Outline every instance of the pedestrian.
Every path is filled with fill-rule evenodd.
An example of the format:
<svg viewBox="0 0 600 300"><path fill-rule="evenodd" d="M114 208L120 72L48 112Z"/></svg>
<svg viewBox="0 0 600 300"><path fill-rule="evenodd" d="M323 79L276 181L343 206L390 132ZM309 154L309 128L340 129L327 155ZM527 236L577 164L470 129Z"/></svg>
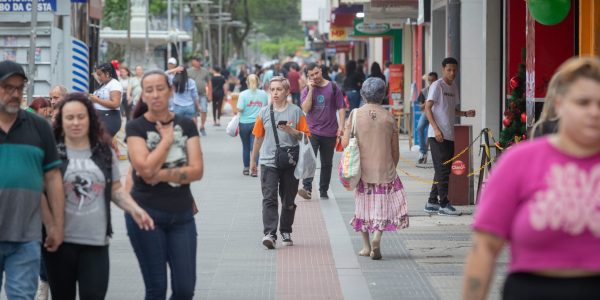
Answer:
<svg viewBox="0 0 600 300"><path fill-rule="evenodd" d="M213 69L213 74L211 78L211 83L212 91L211 96L214 126L220 126L220 120L223 103L223 101L226 97L228 89L228 85L227 81L223 75L221 75L221 68L216 66Z"/></svg>
<svg viewBox="0 0 600 300"><path fill-rule="evenodd" d="M202 62L200 57L194 56L191 61L191 67L187 69L188 76L194 80L195 82L199 98L199 107L198 107L200 118L200 133L202 136L206 136L205 124L207 117L208 108L207 87L210 91L211 77L210 72L205 68L202 67Z"/></svg>
<svg viewBox="0 0 600 300"><path fill-rule="evenodd" d="M237 77L239 85L239 91L240 93L248 89L247 81L248 73L247 68L245 64L242 64L240 68L240 69L239 73Z"/></svg>
<svg viewBox="0 0 600 300"><path fill-rule="evenodd" d="M49 101L43 97L36 97L29 106L26 110L26 111L37 114L42 117L46 119L49 119L51 111L51 105L50 101Z"/></svg>
<svg viewBox="0 0 600 300"><path fill-rule="evenodd" d="M295 178L294 173L295 167L291 164L282 165L277 163L278 148L283 149L298 149L300 141L304 135L311 136L304 114L300 108L287 102L290 86L289 81L283 77L277 76L271 79L270 86L270 91L272 102L269 106L263 107L258 114L253 132L255 137L250 165L251 172L257 173L257 159L260 150L260 157L259 162L261 170L261 185L263 197L262 205L263 227L264 225L262 244L269 249L274 249L276 245L278 223L282 240L282 244L286 246L293 246L293 241L291 236L295 213L297 207L294 201L297 193L299 180ZM281 198L282 207L280 216L278 212L278 194Z"/></svg>
<svg viewBox="0 0 600 300"><path fill-rule="evenodd" d="M257 172L250 172L250 154L252 151L254 140L252 133L259 111L268 104L268 94L264 91L258 88L259 79L256 75L252 74L247 77L247 84L249 88L240 94L237 104L237 108L239 112L239 134L242 141L243 151L243 163L244 167L243 171L243 175L250 175L253 177L257 177Z"/></svg>
<svg viewBox="0 0 600 300"><path fill-rule="evenodd" d="M314 63L307 64L306 71L308 79L307 87L303 90L301 98L303 111L306 113L308 123L311 133L310 141L316 156L320 150L320 160L321 164L319 190L321 199L328 199L328 193L331 177L332 163L336 142L338 137L342 136L345 117L346 108L341 89L333 82L323 79L321 68ZM297 193L306 200L311 199L312 195L312 186L313 178L308 178L303 180L303 187Z"/></svg>
<svg viewBox="0 0 600 300"><path fill-rule="evenodd" d="M4 285L8 299L33 299L36 293L39 272L42 235L42 223L40 208L43 191L48 199L45 203L51 210L51 221L45 224L47 235L42 246L51 252L57 250L63 239L63 230L64 192L59 168L60 162L51 128L48 121L36 115L20 109L27 78L23 69L18 63L3 60L0 64L0 154L0 169L4 173L0 178L0 289L2 278L7 278Z"/></svg>
<svg viewBox="0 0 600 300"><path fill-rule="evenodd" d="M187 70L184 68L180 68L180 71L175 74L172 81L173 89L174 91L172 101L172 111L177 115L192 120L196 125L196 110L199 105L199 97L195 82L193 79L188 77Z"/></svg>
<svg viewBox="0 0 600 300"><path fill-rule="evenodd" d="M128 121L131 113L131 109L132 99L128 97L131 95L127 92L130 91L130 85L132 82L132 75L130 70L125 63L119 65L119 81L122 86L122 97L120 109L122 117L125 117Z"/></svg>
<svg viewBox="0 0 600 300"><path fill-rule="evenodd" d="M95 72L96 80L100 83L100 87L92 94L90 94L90 98L93 103L96 110L100 117L100 120L107 132L112 137L114 137L120 129L122 122L120 112L120 105L121 105L123 89L121 84L118 79L115 69L111 63L104 63L95 68Z"/></svg>
<svg viewBox="0 0 600 300"><path fill-rule="evenodd" d="M344 92L347 96L350 105L349 110L350 111L360 106L361 98L359 92L361 88L363 82L365 78L362 74L357 71L357 66L356 61L350 60L346 66L346 77L343 84L343 88Z"/></svg>
<svg viewBox="0 0 600 300"><path fill-rule="evenodd" d="M496 260L505 244L510 245L510 260L508 273L503 286L503 299L597 299L600 292L600 258L597 254L600 249L599 207L600 141L600 59L596 57L570 58L559 67L556 75L555 105L556 113L560 120L558 132L510 147L501 157L488 180L479 200L474 222L473 245L467 258L463 282L463 299L485 299L493 277Z"/></svg>
<svg viewBox="0 0 600 300"><path fill-rule="evenodd" d="M131 99L130 103L131 102L127 118L128 120L132 119L132 110L136 105L140 98L141 92L141 78L143 75L144 71L142 66L139 65L135 67L135 72L134 76L130 77L130 81L128 86L128 90L126 91L127 95L127 99Z"/></svg>
<svg viewBox="0 0 600 300"><path fill-rule="evenodd" d="M380 246L383 231L394 231L408 227L409 223L406 197L401 180L397 174L396 169L399 159L399 151L398 130L394 116L381 105L385 95L386 85L384 80L372 77L366 80L361 89L361 96L367 103L362 107L351 112L350 116L356 115L356 125L351 118L347 120L342 141L342 146L347 147L355 126L358 145L360 152L361 178L357 185L355 192L355 214L350 223L355 231L361 232L363 243L363 248L358 254L362 256L370 256L374 261L382 258ZM373 234L373 241L369 241L369 233Z"/></svg>
<svg viewBox="0 0 600 300"><path fill-rule="evenodd" d="M60 168L62 173L65 196L64 227L64 241L56 252L42 251L49 281L52 299L76 299L78 293L80 299L104 299L107 291L109 278L109 258L108 245L112 232L110 206L111 201L124 210L132 217L141 230L153 230L153 221L143 209L122 188L117 157L111 149L111 139L104 132L92 103L84 93L71 93L58 106L54 130L59 156L62 161Z"/></svg>
<svg viewBox="0 0 600 300"><path fill-rule="evenodd" d="M53 110L61 100L65 97L67 93L67 89L64 86L60 85L54 85L50 90L49 95L51 106Z"/></svg>
<svg viewBox="0 0 600 300"><path fill-rule="evenodd" d="M546 96L544 100L544 104L539 118L531 129L531 133L530 136L534 138L550 134L556 133L558 129L559 118L558 117L555 110L554 100L556 96L557 73L551 78L546 92Z"/></svg>
<svg viewBox="0 0 600 300"><path fill-rule="evenodd" d="M430 124L428 130L428 134L434 168L434 178L429 198L424 210L429 213L437 213L444 216L456 216L462 214L449 203L448 196L448 186L451 164L449 161L454 155L454 123L456 115L464 117L475 117L475 110L464 111L460 111L458 107L460 103L458 86L455 80L458 67L458 63L456 59L449 57L442 61L443 78L436 81L430 86L425 107L426 114Z"/></svg>
<svg viewBox="0 0 600 300"><path fill-rule="evenodd" d="M418 160L418 164L423 164L427 162L428 143L427 142L427 133L429 125L425 110L425 102L427 98L431 84L437 80L438 80L438 74L435 72L431 72L428 74L423 76L423 80L426 82L427 86L423 88L417 99L420 106L421 113L420 117L418 121L417 131L417 135L419 142L419 147L420 154Z"/></svg>
<svg viewBox="0 0 600 300"><path fill-rule="evenodd" d="M297 63L292 63L290 67L290 69L287 74L287 79L289 80L290 84L290 91L292 99L293 104L294 104L300 107L301 106L300 99L300 90L301 92L300 85L300 76L301 76L299 71L300 69Z"/></svg>
<svg viewBox="0 0 600 300"><path fill-rule="evenodd" d="M171 275L172 299L193 299L196 280L196 262L197 234L194 216L194 201L189 184L202 178L204 168L198 130L192 121L174 114L168 110L169 100L173 91L166 74L159 70L147 72L142 78L142 102L137 106L145 106L147 110L143 115L129 122L126 127L127 143L132 167L133 185L131 194L138 204L147 211L154 221L155 230L149 231L140 230L130 215L126 215L126 225L129 238L139 263L145 286L145 299L166 299L167 287L167 266Z"/></svg>
<svg viewBox="0 0 600 300"><path fill-rule="evenodd" d="M383 73L386 79L386 84L388 84L389 86L390 71L391 62L390 61L386 61L384 65L385 67Z"/></svg>

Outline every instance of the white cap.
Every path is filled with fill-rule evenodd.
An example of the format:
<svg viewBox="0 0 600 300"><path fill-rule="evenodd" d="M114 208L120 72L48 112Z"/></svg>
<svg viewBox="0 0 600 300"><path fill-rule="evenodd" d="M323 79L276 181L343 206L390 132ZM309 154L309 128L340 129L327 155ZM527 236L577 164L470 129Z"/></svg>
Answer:
<svg viewBox="0 0 600 300"><path fill-rule="evenodd" d="M178 65L177 64L177 59L173 57L172 57L168 59L168 64Z"/></svg>

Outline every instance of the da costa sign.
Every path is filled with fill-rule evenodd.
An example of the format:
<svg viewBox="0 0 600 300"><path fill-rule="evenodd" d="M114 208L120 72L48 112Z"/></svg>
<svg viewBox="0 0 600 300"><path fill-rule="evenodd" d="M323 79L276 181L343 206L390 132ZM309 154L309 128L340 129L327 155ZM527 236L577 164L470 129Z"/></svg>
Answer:
<svg viewBox="0 0 600 300"><path fill-rule="evenodd" d="M0 12L30 12L32 9L32 5L31 0L0 0ZM40 12L51 12L56 11L56 0L38 0L37 9Z"/></svg>

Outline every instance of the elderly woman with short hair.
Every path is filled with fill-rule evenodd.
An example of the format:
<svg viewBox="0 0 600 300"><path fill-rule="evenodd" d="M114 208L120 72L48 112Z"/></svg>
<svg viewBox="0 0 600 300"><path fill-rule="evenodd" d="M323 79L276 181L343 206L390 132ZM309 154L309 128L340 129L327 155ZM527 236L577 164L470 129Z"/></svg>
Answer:
<svg viewBox="0 0 600 300"><path fill-rule="evenodd" d="M358 254L362 256L369 256L374 260L381 259L380 243L383 231L393 231L409 227L408 212L406 198L402 183L396 171L396 167L399 160L399 151L398 130L394 116L381 105L385 96L386 84L381 78L369 78L363 83L360 93L366 104L359 108L352 111L345 125L344 135L342 139L342 146L347 147L352 133L353 114L356 114L355 125L356 136L360 152L361 178L357 185L355 193L355 214L350 223L357 232L361 232L363 240L363 248ZM369 233L373 233L373 239L370 243Z"/></svg>

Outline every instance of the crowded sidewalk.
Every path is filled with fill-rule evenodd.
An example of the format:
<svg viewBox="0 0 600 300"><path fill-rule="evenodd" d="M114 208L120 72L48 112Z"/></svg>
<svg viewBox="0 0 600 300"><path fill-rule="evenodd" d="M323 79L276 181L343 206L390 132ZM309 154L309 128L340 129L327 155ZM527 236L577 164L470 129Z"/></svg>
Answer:
<svg viewBox="0 0 600 300"><path fill-rule="evenodd" d="M410 217L410 228L385 234L381 246L383 259L378 262L355 254L361 249L361 237L347 224L354 212L354 196L342 187L334 172L328 200L319 200L315 194L312 200L295 199L298 206L294 228L294 246L288 247L278 244L275 251L266 250L262 244L261 192L259 179L242 175L241 140L226 135L224 126L216 127L208 125L206 137L201 138L206 168L204 178L191 186L199 211L196 217L198 236L196 299L460 299L464 258L470 246L470 229L473 207L459 207L466 213L459 217L448 217L426 214L423 210L430 186L400 173L407 195ZM107 299L141 299L144 295L144 287L137 261L126 233L123 212L112 206L114 233L110 249L110 280ZM418 168L406 161L417 161L418 152L409 151L407 136L401 136L400 142L401 160L398 166L415 176L427 179L432 177L433 167L425 165ZM498 299L505 269L499 266L489 299ZM126 174L129 162L120 162L121 174ZM334 166L336 170L340 155L336 153ZM500 266L504 266L507 260L503 254ZM1 297L5 299L4 290Z"/></svg>

